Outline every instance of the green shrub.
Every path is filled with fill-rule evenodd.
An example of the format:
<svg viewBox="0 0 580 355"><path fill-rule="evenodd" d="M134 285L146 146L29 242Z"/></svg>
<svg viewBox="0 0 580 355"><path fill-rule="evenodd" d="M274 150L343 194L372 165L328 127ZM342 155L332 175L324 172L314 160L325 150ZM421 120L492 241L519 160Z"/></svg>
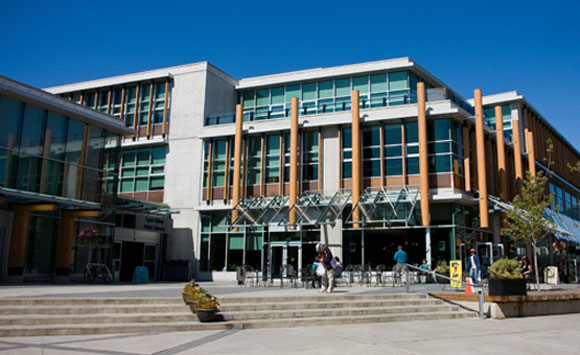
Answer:
<svg viewBox="0 0 580 355"><path fill-rule="evenodd" d="M516 259L511 259L505 258L497 261L492 265L488 269L491 279L522 279L521 270L519 263Z"/></svg>

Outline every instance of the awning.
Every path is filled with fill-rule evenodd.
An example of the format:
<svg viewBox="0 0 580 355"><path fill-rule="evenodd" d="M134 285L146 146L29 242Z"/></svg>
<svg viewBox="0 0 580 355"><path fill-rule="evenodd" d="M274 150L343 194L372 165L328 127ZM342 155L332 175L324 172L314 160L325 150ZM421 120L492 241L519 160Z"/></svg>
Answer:
<svg viewBox="0 0 580 355"><path fill-rule="evenodd" d="M580 244L580 222L573 219L566 215L557 212L550 209L546 209L545 216L560 228L569 233L564 233L560 231L554 233L559 239L563 239L575 242Z"/></svg>
<svg viewBox="0 0 580 355"><path fill-rule="evenodd" d="M416 206L420 190L419 186L407 185L407 186L373 187L365 189L361 195L359 200L347 218L347 223L351 224L358 223L366 224L377 223L382 223L390 225L397 224L408 225ZM352 221L353 213L358 206L360 210L361 221Z"/></svg>
<svg viewBox="0 0 580 355"><path fill-rule="evenodd" d="M230 219L229 227L233 227L296 226L308 225L315 226L326 224L333 224L340 215L350 200L351 194L350 190L341 190L333 192L321 191L308 191L299 196L294 204L289 206L289 196L259 197L247 197L242 199L234 208L238 213L238 217L234 220ZM290 223L290 218L291 211L295 211L295 223Z"/></svg>
<svg viewBox="0 0 580 355"><path fill-rule="evenodd" d="M318 226L328 224L333 224L340 215L348 203L352 195L351 190L344 189L332 192L326 191L308 191L301 195L297 200L284 214L282 220L277 224L280 226L288 226L292 225L305 226L303 225ZM295 211L295 223L290 223L289 218L292 211Z"/></svg>
<svg viewBox="0 0 580 355"><path fill-rule="evenodd" d="M169 205L165 204L131 198L123 196L116 196L116 207L117 209L148 213L162 215L174 214L178 214L180 210L175 210L171 209Z"/></svg>
<svg viewBox="0 0 580 355"><path fill-rule="evenodd" d="M548 208L545 209L544 216L548 221L546 231L554 234L559 238L576 242L580 242L580 222L576 221L569 217L561 214ZM498 197L489 195L488 199L492 204L491 208L502 212L506 212L515 208L510 202L504 202ZM527 219L527 211L521 210L518 214L520 218Z"/></svg>

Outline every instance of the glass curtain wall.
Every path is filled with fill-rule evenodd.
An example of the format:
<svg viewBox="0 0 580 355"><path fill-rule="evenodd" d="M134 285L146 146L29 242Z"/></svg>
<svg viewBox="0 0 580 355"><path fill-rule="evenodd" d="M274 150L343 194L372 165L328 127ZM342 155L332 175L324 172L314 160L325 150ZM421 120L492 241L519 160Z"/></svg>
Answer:
<svg viewBox="0 0 580 355"><path fill-rule="evenodd" d="M122 152L119 193L123 193L163 190L164 186L164 169L167 146L158 146L156 147L150 147L126 150Z"/></svg>
<svg viewBox="0 0 580 355"><path fill-rule="evenodd" d="M511 143L512 139L512 126L511 105L507 104L508 105L502 105L502 116L504 132L504 135ZM496 129L495 112L495 107L487 107L489 108L484 108L483 113L484 119L484 123L490 127L494 130Z"/></svg>

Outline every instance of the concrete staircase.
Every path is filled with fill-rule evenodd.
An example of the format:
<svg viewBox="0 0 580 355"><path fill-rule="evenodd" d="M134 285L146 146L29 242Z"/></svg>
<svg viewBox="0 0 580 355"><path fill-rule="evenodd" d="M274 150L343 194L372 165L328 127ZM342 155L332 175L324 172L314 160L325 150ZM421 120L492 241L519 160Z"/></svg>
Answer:
<svg viewBox="0 0 580 355"><path fill-rule="evenodd" d="M222 322L200 323L180 298L122 298L100 299L93 298L77 299L56 298L32 299L0 299L0 336L31 336L124 333L169 332L203 330L240 329L307 326L319 323L322 318L325 325L460 318L471 317L473 314L439 300L431 299L423 294L321 295L317 293L306 297L219 297L224 309L222 313L227 320Z"/></svg>

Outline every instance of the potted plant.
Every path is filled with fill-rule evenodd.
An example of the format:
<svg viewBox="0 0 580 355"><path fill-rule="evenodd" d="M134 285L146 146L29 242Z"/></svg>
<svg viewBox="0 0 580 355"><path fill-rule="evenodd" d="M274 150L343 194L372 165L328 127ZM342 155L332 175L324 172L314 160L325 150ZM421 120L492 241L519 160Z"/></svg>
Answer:
<svg viewBox="0 0 580 355"><path fill-rule="evenodd" d="M488 269L490 276L488 292L490 296L500 296L523 295L527 295L526 285L526 281L521 274L521 270L518 261L515 259L504 258L497 261L492 265Z"/></svg>
<svg viewBox="0 0 580 355"><path fill-rule="evenodd" d="M197 284L196 284L194 280L185 285L182 292L182 296L184 301L190 308L193 313L196 314L200 322L208 322L214 320L216 313L222 309L216 297L212 296L206 289Z"/></svg>

